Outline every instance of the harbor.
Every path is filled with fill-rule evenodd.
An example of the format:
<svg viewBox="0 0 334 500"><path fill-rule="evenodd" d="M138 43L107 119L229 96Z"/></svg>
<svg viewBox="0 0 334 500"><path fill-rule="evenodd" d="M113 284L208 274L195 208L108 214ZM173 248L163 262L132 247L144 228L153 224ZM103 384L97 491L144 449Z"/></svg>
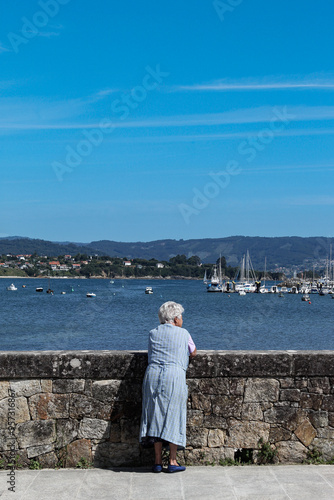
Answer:
<svg viewBox="0 0 334 500"><path fill-rule="evenodd" d="M292 349L334 349L333 307L332 293L322 296L318 293L309 293L310 301L302 301L302 293L280 292L283 287L272 281L266 282L266 289L276 288L276 293L245 293L244 297L236 293L207 293L202 280L156 280L114 279L83 280L69 279L51 279L52 294L47 294L48 279L1 279L0 296L0 340L3 350L36 350L91 349L96 350L113 349L147 349L147 332L158 325L157 311L163 302L172 299L185 307L184 326L191 334L199 349L227 350L250 349ZM145 294L146 287L152 288L153 294ZM45 288L43 293L35 293L38 287ZM12 283L17 291L6 290ZM87 294L96 294L91 298L87 298Z"/></svg>

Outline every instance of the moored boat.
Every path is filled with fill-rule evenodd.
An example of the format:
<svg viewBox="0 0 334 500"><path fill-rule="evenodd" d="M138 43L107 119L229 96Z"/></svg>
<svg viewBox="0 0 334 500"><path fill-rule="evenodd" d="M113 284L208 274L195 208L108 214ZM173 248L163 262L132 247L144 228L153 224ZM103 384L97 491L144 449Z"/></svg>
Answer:
<svg viewBox="0 0 334 500"><path fill-rule="evenodd" d="M219 269L219 275L218 277L217 270L217 265L213 265L213 273L211 277L210 282L207 287L207 292L222 292L223 288L221 282L221 272Z"/></svg>
<svg viewBox="0 0 334 500"><path fill-rule="evenodd" d="M240 272L239 281L235 283L235 292L244 291L247 293L251 292L253 293L260 289L260 285L258 288L256 284L257 280L253 267L248 250L247 249L247 253L243 257L241 261L240 268Z"/></svg>
<svg viewBox="0 0 334 500"><path fill-rule="evenodd" d="M145 294L153 294L153 290L152 287L146 287L145 292Z"/></svg>
<svg viewBox="0 0 334 500"><path fill-rule="evenodd" d="M96 297L96 294L94 293L88 293L85 295L89 298Z"/></svg>
<svg viewBox="0 0 334 500"><path fill-rule="evenodd" d="M8 289L6 290L13 291L17 290L17 286L16 288L15 286L12 282L12 284L6 288Z"/></svg>

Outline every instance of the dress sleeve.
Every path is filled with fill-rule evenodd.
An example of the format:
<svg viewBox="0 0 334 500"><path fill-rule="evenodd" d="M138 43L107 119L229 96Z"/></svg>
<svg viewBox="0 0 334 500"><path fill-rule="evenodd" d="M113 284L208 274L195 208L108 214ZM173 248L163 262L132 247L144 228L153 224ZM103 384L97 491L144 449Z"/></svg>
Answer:
<svg viewBox="0 0 334 500"><path fill-rule="evenodd" d="M192 353L196 348L196 347L190 334L189 333L188 347L189 353Z"/></svg>

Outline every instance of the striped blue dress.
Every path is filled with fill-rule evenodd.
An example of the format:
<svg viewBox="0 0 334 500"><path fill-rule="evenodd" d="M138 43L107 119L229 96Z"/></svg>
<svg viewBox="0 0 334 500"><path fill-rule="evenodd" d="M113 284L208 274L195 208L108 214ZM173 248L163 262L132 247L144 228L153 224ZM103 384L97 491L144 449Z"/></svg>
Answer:
<svg viewBox="0 0 334 500"><path fill-rule="evenodd" d="M182 447L186 446L186 416L188 389L186 383L186 371L189 361L188 343L190 336L187 330L167 323L151 331L149 337L148 364L142 386L143 400L140 433L140 441L144 441L148 437L158 438Z"/></svg>

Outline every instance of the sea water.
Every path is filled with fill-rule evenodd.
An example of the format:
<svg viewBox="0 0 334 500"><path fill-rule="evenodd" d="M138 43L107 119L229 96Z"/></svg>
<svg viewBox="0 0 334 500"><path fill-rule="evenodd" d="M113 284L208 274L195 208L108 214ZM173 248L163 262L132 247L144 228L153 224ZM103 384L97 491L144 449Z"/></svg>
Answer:
<svg viewBox="0 0 334 500"><path fill-rule="evenodd" d="M230 350L234 349L261 350L334 349L334 300L329 296L310 295L311 304L301 301L301 294L285 294L282 298L275 294L248 294L244 295L220 293L207 293L206 288L200 280L122 280L84 279L51 279L51 287L54 291L54 295L46 294L48 279L0 279L0 350L79 350L85 349L108 350L147 350L148 331L158 325L158 309L162 303L171 300L181 303L185 309L183 326L191 333L198 349ZM152 286L154 294L150 295L145 294L145 286ZM8 291L7 287L13 282L18 291ZM95 292L96 297L87 299L86 292ZM40 285L45 289L41 294L35 291Z"/></svg>

